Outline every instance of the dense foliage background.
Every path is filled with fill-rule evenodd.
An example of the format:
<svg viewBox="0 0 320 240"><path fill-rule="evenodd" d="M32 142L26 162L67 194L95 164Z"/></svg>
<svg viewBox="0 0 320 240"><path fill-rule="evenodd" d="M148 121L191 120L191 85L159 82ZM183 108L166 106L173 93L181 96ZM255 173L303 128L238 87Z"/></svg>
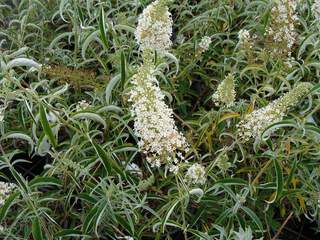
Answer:
<svg viewBox="0 0 320 240"><path fill-rule="evenodd" d="M207 180L204 185L188 184L183 173L175 174L167 172L165 168L151 168L137 147L137 139L133 132L133 121L128 100L130 81L142 59L134 34L139 14L151 2L144 0L44 0L3 0L0 4L0 169L2 181L16 183L15 190L0 204L1 239L247 239L277 239L287 223L294 219L306 218L311 222L319 223L320 211L320 147L319 78L320 62L319 21L311 0L297 1L295 30L297 34L290 58L267 51L277 47L265 37L273 16L271 12L274 1L228 0L175 1L168 4L173 20L173 48L163 58L155 57L155 65L163 72L157 78L166 97L166 102L173 110L176 123L190 144L189 161L201 163L205 167ZM271 125L261 138L243 143L237 136L237 124L246 114L263 107L288 92L300 82L309 82L314 87L286 115L283 121ZM236 102L232 107L216 106L212 99L218 85L231 72L235 79ZM253 46L238 47L240 29L251 31ZM203 36L209 36L212 41L208 50L200 53L198 46Z"/></svg>

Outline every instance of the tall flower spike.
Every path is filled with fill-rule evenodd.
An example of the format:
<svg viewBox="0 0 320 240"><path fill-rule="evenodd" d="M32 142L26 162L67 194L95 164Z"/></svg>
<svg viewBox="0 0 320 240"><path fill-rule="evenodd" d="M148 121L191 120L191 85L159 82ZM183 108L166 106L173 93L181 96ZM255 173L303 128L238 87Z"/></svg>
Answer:
<svg viewBox="0 0 320 240"><path fill-rule="evenodd" d="M180 151L184 152L188 151L186 140L182 134L178 131L173 118L173 111L166 104L164 100L165 97L158 86L158 82L154 74L155 69L151 61L145 55L144 59L144 63L138 70L137 74L133 76L132 80L133 88L129 93L130 97L128 101L132 102L132 114L134 118L134 133L139 139L138 146L143 153L147 155L147 160L152 166L159 167L163 163L168 163L171 171L173 172L177 172L179 162L184 160L184 159Z"/></svg>
<svg viewBox="0 0 320 240"><path fill-rule="evenodd" d="M282 120L286 113L289 109L297 104L306 93L311 89L312 85L308 83L301 83L297 85L297 86L280 98L272 102L266 106L260 109L256 110L249 114L245 116L243 120L237 125L239 138L243 140L244 142L250 140L250 138L258 138L266 128L272 124Z"/></svg>
<svg viewBox="0 0 320 240"><path fill-rule="evenodd" d="M172 34L172 18L167 6L169 0L156 0L144 9L143 13L139 17L138 21L138 25L135 32L135 36L138 43L139 43L142 50L147 49L155 50L161 53L167 50L171 47L172 43L170 39Z"/></svg>
<svg viewBox="0 0 320 240"><path fill-rule="evenodd" d="M295 15L296 5L297 5L296 0L277 0L274 6L271 11L272 20L269 28L268 28L266 33L267 37L267 46L270 52L274 56L291 56L292 48L295 42L297 37L297 33L295 31L295 26L297 22L298 18L296 14Z"/></svg>
<svg viewBox="0 0 320 240"><path fill-rule="evenodd" d="M234 104L235 98L235 93L234 78L232 74L230 72L225 78L218 86L217 91L213 94L212 98L216 105L218 105L222 104L228 107L232 106Z"/></svg>

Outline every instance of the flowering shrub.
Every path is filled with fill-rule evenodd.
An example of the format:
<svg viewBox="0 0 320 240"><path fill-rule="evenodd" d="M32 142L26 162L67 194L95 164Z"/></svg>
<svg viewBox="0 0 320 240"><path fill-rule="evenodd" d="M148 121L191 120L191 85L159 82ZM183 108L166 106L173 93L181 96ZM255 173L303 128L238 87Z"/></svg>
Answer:
<svg viewBox="0 0 320 240"><path fill-rule="evenodd" d="M209 239L233 240L246 239L296 239L295 231L307 239L318 239L316 233L320 219L320 152L319 31L319 1L301 1L283 0L249 1L245 0L197 1L150 0L144 1L89 1L79 0L31 1L6 1L0 4L0 239ZM312 226L313 230L301 228L292 230L293 222L304 221L300 226Z"/></svg>

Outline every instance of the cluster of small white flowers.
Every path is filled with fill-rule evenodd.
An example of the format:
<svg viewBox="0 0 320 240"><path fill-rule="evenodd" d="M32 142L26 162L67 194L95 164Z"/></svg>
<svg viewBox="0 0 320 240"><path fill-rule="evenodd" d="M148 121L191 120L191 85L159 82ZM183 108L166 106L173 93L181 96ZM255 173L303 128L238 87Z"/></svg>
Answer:
<svg viewBox="0 0 320 240"><path fill-rule="evenodd" d="M284 63L287 67L291 69L293 66L293 65L296 61L294 57L288 57L284 62Z"/></svg>
<svg viewBox="0 0 320 240"><path fill-rule="evenodd" d="M76 110L79 111L80 111L84 110L90 106L90 105L86 100L82 100L78 102L76 106Z"/></svg>
<svg viewBox="0 0 320 240"><path fill-rule="evenodd" d="M315 19L319 21L320 19L320 0L315 0L313 4L311 10L312 8L312 13L315 18Z"/></svg>
<svg viewBox="0 0 320 240"><path fill-rule="evenodd" d="M10 194L16 187L16 185L12 183L8 183L0 181L0 208L5 202L5 201Z"/></svg>
<svg viewBox="0 0 320 240"><path fill-rule="evenodd" d="M308 83L300 83L293 89L280 98L270 103L266 106L260 109L256 110L249 114L245 116L245 118L237 125L238 131L238 135L243 141L247 141L251 138L258 138L265 129L272 124L282 120L287 110L291 107L296 105L299 101L310 89L312 85Z"/></svg>
<svg viewBox="0 0 320 240"><path fill-rule="evenodd" d="M159 88L157 79L154 75L154 67L149 63L140 66L137 74L133 76L132 80L133 88L128 95L130 95L129 102L132 102L132 114L134 118L134 133L139 139L138 146L143 153L147 155L147 161L154 167L160 167L162 163L169 163L170 169L171 171L176 173L179 162L184 160L183 156L179 151L187 152L188 148L185 137L178 131L173 118L173 111L168 107L164 101L164 95Z"/></svg>
<svg viewBox="0 0 320 240"><path fill-rule="evenodd" d="M138 21L138 25L135 32L135 36L138 43L139 43L142 50L146 49L150 49L158 51L163 52L171 47L172 43L170 38L172 34L172 20L171 15L166 5L169 0L156 0L144 9L143 13L139 17Z"/></svg>
<svg viewBox="0 0 320 240"><path fill-rule="evenodd" d="M192 165L188 168L186 175L186 180L193 184L201 184L201 185L205 184L206 180L206 177L205 168L201 165L197 163L196 163Z"/></svg>
<svg viewBox="0 0 320 240"><path fill-rule="evenodd" d="M236 91L235 93L234 78L233 76L230 72L225 78L218 86L217 91L213 94L212 98L216 105L220 105L220 102L228 107L230 107L234 104L235 98Z"/></svg>
<svg viewBox="0 0 320 240"><path fill-rule="evenodd" d="M215 161L216 162L216 166L221 170L223 171L227 171L232 165L232 164L229 160L229 158L226 152L224 152L218 156Z"/></svg>
<svg viewBox="0 0 320 240"><path fill-rule="evenodd" d="M205 36L201 39L201 40L199 44L199 46L202 50L203 52L208 50L211 43L212 42L211 37Z"/></svg>
<svg viewBox="0 0 320 240"><path fill-rule="evenodd" d="M250 32L249 31L245 29L241 29L238 33L238 37L239 41L238 43L240 46L244 46L250 42L251 38Z"/></svg>
<svg viewBox="0 0 320 240"><path fill-rule="evenodd" d="M129 94L130 96L129 100L132 104L132 115L134 118L134 132L139 140L138 144L139 148L146 156L146 160L150 163L152 167L159 167L165 162L170 172L177 174L180 166L182 162L187 162L182 154L189 151L185 137L178 131L173 118L173 110L167 106L164 100L165 97L158 85L159 85L154 73L153 58L152 53L155 51L162 53L168 50L172 45L171 39L172 31L172 19L169 11L167 5L170 0L156 0L147 7L139 17L137 28L135 32L136 39L143 53L143 64L138 70L137 74L133 76L131 82L133 87Z"/></svg>
<svg viewBox="0 0 320 240"><path fill-rule="evenodd" d="M270 48L271 54L276 55L285 55L290 56L291 54L292 48L296 40L297 36L295 29L295 25L297 22L298 18L295 13L297 4L295 0L278 0L275 4L271 11L272 20L270 26L267 30L266 35L267 33L270 43L271 41Z"/></svg>

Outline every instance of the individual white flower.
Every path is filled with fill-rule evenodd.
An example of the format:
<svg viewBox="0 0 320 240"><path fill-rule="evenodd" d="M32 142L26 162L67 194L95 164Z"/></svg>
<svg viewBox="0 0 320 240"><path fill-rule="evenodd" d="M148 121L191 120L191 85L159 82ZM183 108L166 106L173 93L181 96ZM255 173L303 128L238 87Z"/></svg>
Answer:
<svg viewBox="0 0 320 240"><path fill-rule="evenodd" d="M171 14L168 10L167 4L168 0L156 0L144 9L138 20L138 24L135 32L135 36L138 43L139 43L142 50L146 49L150 49L155 50L160 52L164 52L170 48L172 44L171 40L172 30L172 21Z"/></svg>
<svg viewBox="0 0 320 240"><path fill-rule="evenodd" d="M59 115L59 113L55 111L53 111L55 112L51 111L47 113L46 116L47 120L52 123L56 123L58 119L59 118L55 115Z"/></svg>
<svg viewBox="0 0 320 240"><path fill-rule="evenodd" d="M185 152L187 148L187 143L185 137L178 131L173 118L173 110L167 106L164 100L165 97L158 86L158 82L154 74L154 66L146 60L147 62L139 68L137 74L134 75L131 82L133 87L129 94L130 96L129 100L132 104L132 115L134 118L134 134L139 138L138 146L143 153L147 155L147 160L151 165L153 167L160 167L162 163L170 163L169 165L176 164L175 160L179 151ZM174 171L177 169L172 166L169 167Z"/></svg>
<svg viewBox="0 0 320 240"><path fill-rule="evenodd" d="M196 163L189 167L186 174L186 180L193 184L205 184L206 180L206 177L205 168L201 165L197 163Z"/></svg>
<svg viewBox="0 0 320 240"><path fill-rule="evenodd" d="M201 39L201 40L199 44L199 46L203 51L203 52L208 50L211 43L212 42L211 37L205 36Z"/></svg>
<svg viewBox="0 0 320 240"><path fill-rule="evenodd" d="M260 109L256 110L249 114L245 116L243 120L237 125L238 131L238 135L243 141L247 141L251 138L258 138L267 127L274 123L278 122L282 120L286 112L291 107L295 106L300 100L310 89L312 85L308 83L301 83L297 85L297 86L280 98L270 103L266 106Z"/></svg>
<svg viewBox="0 0 320 240"><path fill-rule="evenodd" d="M5 202L5 201L11 193L16 187L16 185L12 183L8 183L0 181L0 208Z"/></svg>
<svg viewBox="0 0 320 240"><path fill-rule="evenodd" d="M316 20L319 21L320 19L320 0L315 0L313 4L311 9L312 11L312 13Z"/></svg>
<svg viewBox="0 0 320 240"><path fill-rule="evenodd" d="M125 170L133 174L139 176L137 177L142 177L142 175L143 175L141 170L139 166L137 164L133 163L130 163L126 165Z"/></svg>
<svg viewBox="0 0 320 240"><path fill-rule="evenodd" d="M218 105L222 104L228 107L230 107L234 104L235 98L235 93L234 78L232 74L230 72L225 78L218 86L217 91L213 94L212 98L216 105Z"/></svg>
<svg viewBox="0 0 320 240"><path fill-rule="evenodd" d="M271 11L272 20L270 25L266 32L267 38L267 42L269 45L269 50L271 54L275 56L284 55L291 56L292 48L297 38L297 34L295 30L295 26L297 23L298 18L295 12L297 4L295 0L277 0Z"/></svg>

